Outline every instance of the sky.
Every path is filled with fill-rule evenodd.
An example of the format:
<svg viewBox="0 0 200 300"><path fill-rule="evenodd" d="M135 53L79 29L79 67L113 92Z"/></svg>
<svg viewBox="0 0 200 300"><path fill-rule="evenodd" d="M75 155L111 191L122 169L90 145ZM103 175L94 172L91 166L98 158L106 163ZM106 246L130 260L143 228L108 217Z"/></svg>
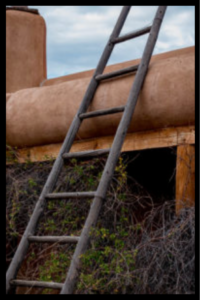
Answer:
<svg viewBox="0 0 200 300"><path fill-rule="evenodd" d="M48 79L75 73L96 68L101 55L117 20L123 6L28 6L31 8L38 9L40 14L44 19L46 23L47 33L46 41L47 53L47 77ZM195 42L194 39L194 6L168 6L153 54L156 54L186 47L193 46ZM149 34L118 44L116 44L109 60L108 65L130 60L141 58L148 35ZM131 32L151 24L154 18L158 6L133 6L130 11L120 35Z"/></svg>

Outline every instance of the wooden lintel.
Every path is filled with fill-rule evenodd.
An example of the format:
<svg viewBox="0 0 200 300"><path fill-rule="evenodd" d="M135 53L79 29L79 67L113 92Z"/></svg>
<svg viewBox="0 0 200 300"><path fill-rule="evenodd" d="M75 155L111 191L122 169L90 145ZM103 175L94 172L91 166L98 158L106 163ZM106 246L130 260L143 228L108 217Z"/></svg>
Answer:
<svg viewBox="0 0 200 300"><path fill-rule="evenodd" d="M169 147L180 145L195 144L195 130L194 126L186 126L184 127L173 127L142 132L132 133L128 133L125 140L122 150L122 152L147 149ZM59 151L62 144L60 142L59 144L55 144L33 147L20 149L16 150L16 157L18 162L22 163L28 160L33 162L40 161L45 161L57 157ZM106 136L104 137L94 138L92 139L75 141L72 147L70 152L78 152L90 150L105 149L110 148L112 144L113 140L113 136ZM6 163L13 163L11 161Z"/></svg>

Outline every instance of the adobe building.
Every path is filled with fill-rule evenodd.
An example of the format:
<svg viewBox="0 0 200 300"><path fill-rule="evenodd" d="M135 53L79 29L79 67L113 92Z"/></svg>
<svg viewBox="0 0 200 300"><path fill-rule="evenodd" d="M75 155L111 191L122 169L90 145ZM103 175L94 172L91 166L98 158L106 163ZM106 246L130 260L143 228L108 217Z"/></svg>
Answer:
<svg viewBox="0 0 200 300"><path fill-rule="evenodd" d="M33 161L39 161L51 156L56 157L66 134L81 102L94 70L90 70L56 78L48 79L46 69L46 28L45 21L40 15L38 11L24 7L11 7L6 10L6 139L7 145L18 148L17 152L19 162L24 162L28 156ZM128 132L122 151L138 151L150 149L160 149L172 147L177 148L176 169L176 189L177 211L182 207L183 200L190 205L194 205L195 195L194 188L195 166L195 107L194 74L194 47L189 47L152 56L149 68ZM75 142L71 148L71 152L109 148L111 144L122 114L122 113L109 116L103 116L89 119L83 122L80 129ZM125 105L135 74L133 72L127 75L103 81L99 86L89 110L92 111ZM140 59L136 59L105 67L105 73L140 64Z"/></svg>

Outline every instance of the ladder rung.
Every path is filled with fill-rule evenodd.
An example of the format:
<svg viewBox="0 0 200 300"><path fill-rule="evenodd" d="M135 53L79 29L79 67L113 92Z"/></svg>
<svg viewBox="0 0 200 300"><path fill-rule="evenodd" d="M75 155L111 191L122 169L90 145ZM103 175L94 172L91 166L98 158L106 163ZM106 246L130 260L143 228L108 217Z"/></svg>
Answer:
<svg viewBox="0 0 200 300"><path fill-rule="evenodd" d="M62 156L63 159L80 158L89 157L95 157L109 153L110 149L100 149L98 150L86 151L70 153L64 153Z"/></svg>
<svg viewBox="0 0 200 300"><path fill-rule="evenodd" d="M146 27L141 29L130 33L124 35L119 37L112 40L111 41L112 44L114 44L126 41L127 40L140 36L149 32L150 32L152 26L148 26Z"/></svg>
<svg viewBox="0 0 200 300"><path fill-rule="evenodd" d="M137 65L133 66L121 69L121 70L114 71L106 74L98 75L94 78L98 81L109 79L114 77L119 76L130 73L136 71L137 71L137 70L139 66L140 65Z"/></svg>
<svg viewBox="0 0 200 300"><path fill-rule="evenodd" d="M47 194L45 198L48 199L58 199L75 198L91 198L95 197L96 193L97 192L70 192L68 193L53 193Z"/></svg>
<svg viewBox="0 0 200 300"><path fill-rule="evenodd" d="M112 114L116 113L123 112L125 108L125 106L119 106L121 107L117 107L109 109L94 111L86 113L84 113L79 116L81 120L82 119L83 119L95 117L105 115Z"/></svg>
<svg viewBox="0 0 200 300"><path fill-rule="evenodd" d="M18 280L12 280L11 283L11 285L19 286L36 287L48 288L57 289L62 289L63 285L62 283L49 282L37 281Z"/></svg>
<svg viewBox="0 0 200 300"><path fill-rule="evenodd" d="M79 237L73 236L29 236L28 239L29 242L44 243L57 243L55 242L64 243L77 243L79 239Z"/></svg>

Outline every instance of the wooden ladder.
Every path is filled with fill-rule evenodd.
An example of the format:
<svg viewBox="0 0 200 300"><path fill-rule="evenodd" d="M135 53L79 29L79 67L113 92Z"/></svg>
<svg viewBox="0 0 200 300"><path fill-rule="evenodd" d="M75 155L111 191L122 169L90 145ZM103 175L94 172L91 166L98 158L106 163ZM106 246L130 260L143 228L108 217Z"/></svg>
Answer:
<svg viewBox="0 0 200 300"><path fill-rule="evenodd" d="M26 229L22 237L16 252L11 262L6 275L6 291L8 294L12 287L17 286L29 286L61 289L60 294L71 294L77 281L80 267L80 255L86 251L90 239L89 235L91 227L95 226L103 201L106 197L106 193L114 172L127 131L137 102L138 97L144 81L152 54L158 35L159 31L167 6L159 6L154 19L152 25L130 33L120 36L119 35L130 10L132 6L124 6L105 48L85 94L78 111L74 118L66 136L58 156L56 159L38 200ZM18 280L16 279L17 273L28 250L29 244L35 242L35 243L48 242L50 243L55 242L77 243L75 251L64 283ZM68 199L70 198L93 198L89 213L80 236L34 236L36 228L45 206L46 202L50 199ZM96 192L80 192L52 193L57 180L66 159L84 157L95 157L107 153L109 153L105 167ZM118 113L123 111L123 114L119 125L111 148L106 150L87 151L78 153L69 153L70 149L81 124L84 119L111 114ZM136 75L127 102L125 106L91 112L86 112L89 106L100 82L109 78L113 78L136 70ZM102 74L114 47L118 43L140 36L149 32L149 35L142 57L140 64L117 71L105 74Z"/></svg>

